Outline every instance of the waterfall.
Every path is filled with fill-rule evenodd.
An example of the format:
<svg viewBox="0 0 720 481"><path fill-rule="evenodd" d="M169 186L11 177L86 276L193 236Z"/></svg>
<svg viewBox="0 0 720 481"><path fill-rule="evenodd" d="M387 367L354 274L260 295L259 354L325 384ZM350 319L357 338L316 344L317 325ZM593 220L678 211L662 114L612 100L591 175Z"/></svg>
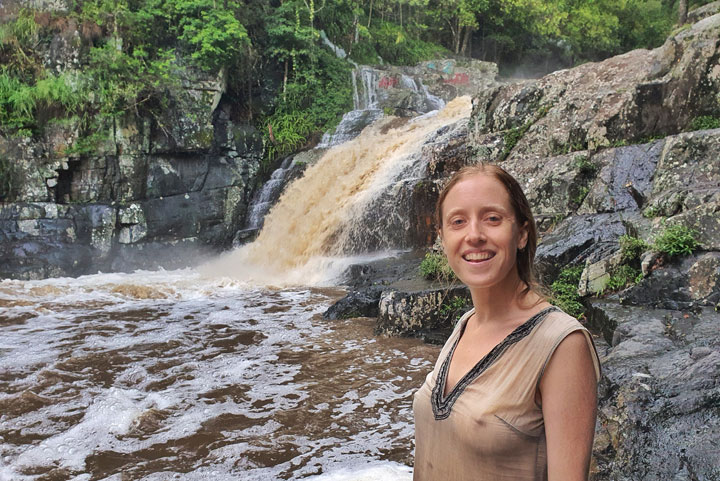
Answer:
<svg viewBox="0 0 720 481"><path fill-rule="evenodd" d="M281 166L273 171L269 180L264 183L261 189L256 192L249 205L247 217L244 227L236 234L233 245L237 247L248 240L262 227L265 216L280 196L285 186L292 178L291 173L295 167L294 156L289 156L282 161Z"/></svg>
<svg viewBox="0 0 720 481"><path fill-rule="evenodd" d="M442 111L409 121L398 122L397 118L389 117L368 127L354 140L331 148L317 161L306 169L304 176L290 184L265 219L264 225L256 240L225 255L204 267L206 273L230 276L263 285L321 285L331 283L349 264L348 255L365 255L379 250L397 248L392 242L392 232L382 233L387 226L408 224L409 220L392 221L392 217L403 216L402 208L389 210L393 191L398 191L407 179L419 176L425 167L421 148L446 130L448 126L469 117L471 106L469 97L460 97L450 102ZM369 218L371 225L365 225Z"/></svg>
<svg viewBox="0 0 720 481"><path fill-rule="evenodd" d="M325 133L316 148L326 148L342 144L354 138L367 126L383 117L383 110L378 107L377 85L379 80L379 74L377 70L367 66L361 66L352 71L353 100L354 106L353 110L345 114L334 131ZM358 75L361 79L361 89L358 85Z"/></svg>

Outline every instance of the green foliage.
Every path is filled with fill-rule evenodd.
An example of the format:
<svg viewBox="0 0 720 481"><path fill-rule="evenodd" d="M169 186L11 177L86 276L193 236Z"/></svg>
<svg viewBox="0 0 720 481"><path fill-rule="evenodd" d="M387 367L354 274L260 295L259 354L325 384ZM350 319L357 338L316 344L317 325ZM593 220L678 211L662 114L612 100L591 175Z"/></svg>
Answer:
<svg viewBox="0 0 720 481"><path fill-rule="evenodd" d="M523 125L519 127L514 127L505 132L504 137L504 147L501 159L505 159L534 122L535 121L528 121Z"/></svg>
<svg viewBox="0 0 720 481"><path fill-rule="evenodd" d="M250 44L247 32L244 27L230 11L213 8L208 11L204 10L200 13L199 17L183 26L183 32L179 39L186 41L193 51L191 57L199 66L209 71L216 71L229 64L233 64L242 54L244 48Z"/></svg>
<svg viewBox="0 0 720 481"><path fill-rule="evenodd" d="M588 177L592 177L596 172L598 168L596 164L591 161L588 157L581 155L577 155L574 160L574 166L583 176Z"/></svg>
<svg viewBox="0 0 720 481"><path fill-rule="evenodd" d="M626 265L620 265L612 272L610 277L605 285L605 288L611 291L616 291L624 288L628 286L636 284L641 281L643 277L642 273L639 269Z"/></svg>
<svg viewBox="0 0 720 481"><path fill-rule="evenodd" d="M642 239L629 235L622 235L619 239L621 250L621 258L622 262L628 264L637 261L643 253L651 247Z"/></svg>
<svg viewBox="0 0 720 481"><path fill-rule="evenodd" d="M689 128L690 131L701 130L706 130L720 128L720 118L713 116L705 115L694 118L691 122Z"/></svg>
<svg viewBox="0 0 720 481"><path fill-rule="evenodd" d="M578 292L578 286L583 269L583 266L574 266L563 269L556 280L551 285L551 297L550 302L559 307L564 311L573 316L579 318L584 316L585 308L581 302Z"/></svg>
<svg viewBox="0 0 720 481"><path fill-rule="evenodd" d="M315 56L316 62L315 66L297 74L294 80L287 85L285 95L280 97L274 111L263 121L266 149L266 157L271 160L286 155L307 143L312 134L330 129L336 126L343 113L352 108L352 96L350 70L349 66L326 51L320 49ZM268 133L272 128L273 136Z"/></svg>
<svg viewBox="0 0 720 481"><path fill-rule="evenodd" d="M697 232L683 225L678 224L667 227L656 239L654 244L654 248L670 257L682 255L690 255L693 251L697 249L699 245L696 239Z"/></svg>
<svg viewBox="0 0 720 481"><path fill-rule="evenodd" d="M51 74L39 80L34 84L27 84L3 70L0 74L0 125L10 129L33 129L36 125L37 109L42 106L45 111L51 114L55 111L61 114L75 112L83 100L82 80L76 76L67 73L56 76Z"/></svg>
<svg viewBox="0 0 720 481"><path fill-rule="evenodd" d="M658 217L662 215L662 209L658 206L651 206L647 208L642 212L643 217L647 218L651 218Z"/></svg>
<svg viewBox="0 0 720 481"><path fill-rule="evenodd" d="M571 202L578 206L580 206L589 192L589 188L586 186L579 186L575 194L571 199Z"/></svg>
<svg viewBox="0 0 720 481"><path fill-rule="evenodd" d="M435 252L427 252L418 269L422 277L429 280L437 280L445 282L451 282L457 280L456 276L449 265L446 257L443 253Z"/></svg>
<svg viewBox="0 0 720 481"><path fill-rule="evenodd" d="M434 43L425 41L417 37L408 34L406 29L392 22L377 22L358 43L357 47L352 53L352 57L357 61L374 64L378 62L378 56L386 62L396 65L413 65L425 60L433 59L448 53L446 49Z"/></svg>
<svg viewBox="0 0 720 481"><path fill-rule="evenodd" d="M454 321L460 318L461 314L460 313L464 312L468 309L469 305L468 299L458 296L454 296L449 299L443 299L442 303L439 309L439 312L442 317L450 317L454 315L455 317Z"/></svg>

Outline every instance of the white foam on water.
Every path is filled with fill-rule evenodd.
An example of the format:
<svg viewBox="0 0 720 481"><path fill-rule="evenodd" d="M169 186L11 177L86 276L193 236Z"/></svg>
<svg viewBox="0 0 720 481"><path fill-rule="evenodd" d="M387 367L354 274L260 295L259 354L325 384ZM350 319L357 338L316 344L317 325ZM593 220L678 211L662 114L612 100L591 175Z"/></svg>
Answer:
<svg viewBox="0 0 720 481"><path fill-rule="evenodd" d="M382 458L390 446L411 445L412 425L401 419L409 418L408 390L399 385L398 376L386 372L388 360L403 360L403 351L378 347L376 339L333 333L351 321L323 321L319 315L329 306L327 291L300 289L258 289L240 281L222 278L208 279L192 270L144 273L91 275L80 278L0 282L0 298L8 301L7 307L0 302L0 315L19 321L1 326L0 370L10 375L0 379L0 402L22 407L14 413L0 415L0 481L33 481L54 470L66 468L68 479L87 480L88 460L96 456L126 457L135 464L137 453L155 452L166 457L165 448L196 436L201 443L209 428L220 441L207 444L208 454L192 465L155 467L140 454L139 476L151 480L180 479L266 480L271 479L298 479L321 472L330 473L351 461L362 466ZM120 480L117 472L92 473L92 479ZM35 441L18 444L11 439L16 432ZM418 358L413 371L429 368L429 362ZM303 415L303 426L293 426L294 412ZM316 368L324 369L319 379L312 375ZM167 464L184 462L179 454ZM348 385L337 393L336 383ZM287 453L274 461L275 452ZM332 370L337 361L344 367Z"/></svg>
<svg viewBox="0 0 720 481"><path fill-rule="evenodd" d="M351 467L345 467L334 470L324 474L303 478L307 481L407 481L412 480L412 468L398 463L388 462L374 462Z"/></svg>

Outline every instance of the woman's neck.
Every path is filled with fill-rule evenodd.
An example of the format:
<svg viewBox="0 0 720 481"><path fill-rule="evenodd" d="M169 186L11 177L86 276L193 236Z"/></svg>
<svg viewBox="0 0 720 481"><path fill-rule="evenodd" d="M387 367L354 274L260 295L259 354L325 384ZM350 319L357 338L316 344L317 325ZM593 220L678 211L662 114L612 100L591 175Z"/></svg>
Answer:
<svg viewBox="0 0 720 481"><path fill-rule="evenodd" d="M527 290L527 285L516 275L510 276L500 284L487 288L471 288L472 301L475 309L474 322L481 323L502 323L514 320L517 316L542 303L543 299L531 290Z"/></svg>

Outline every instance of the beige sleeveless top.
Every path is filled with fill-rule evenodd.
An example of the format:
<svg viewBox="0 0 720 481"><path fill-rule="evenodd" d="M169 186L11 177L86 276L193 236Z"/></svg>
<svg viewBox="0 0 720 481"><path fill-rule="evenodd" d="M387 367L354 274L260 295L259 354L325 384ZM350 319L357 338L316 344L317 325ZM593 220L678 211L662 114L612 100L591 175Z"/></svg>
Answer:
<svg viewBox="0 0 720 481"><path fill-rule="evenodd" d="M543 371L557 346L568 334L579 330L585 333L599 380L600 366L593 342L587 330L574 318L555 307L550 307L535 315L517 328L473 367L445 397L443 394L451 357L473 309L463 316L443 348L434 369L414 396L415 432L416 445L415 452L414 481L446 481L547 480L547 460L543 417L541 408L535 401L535 396Z"/></svg>

